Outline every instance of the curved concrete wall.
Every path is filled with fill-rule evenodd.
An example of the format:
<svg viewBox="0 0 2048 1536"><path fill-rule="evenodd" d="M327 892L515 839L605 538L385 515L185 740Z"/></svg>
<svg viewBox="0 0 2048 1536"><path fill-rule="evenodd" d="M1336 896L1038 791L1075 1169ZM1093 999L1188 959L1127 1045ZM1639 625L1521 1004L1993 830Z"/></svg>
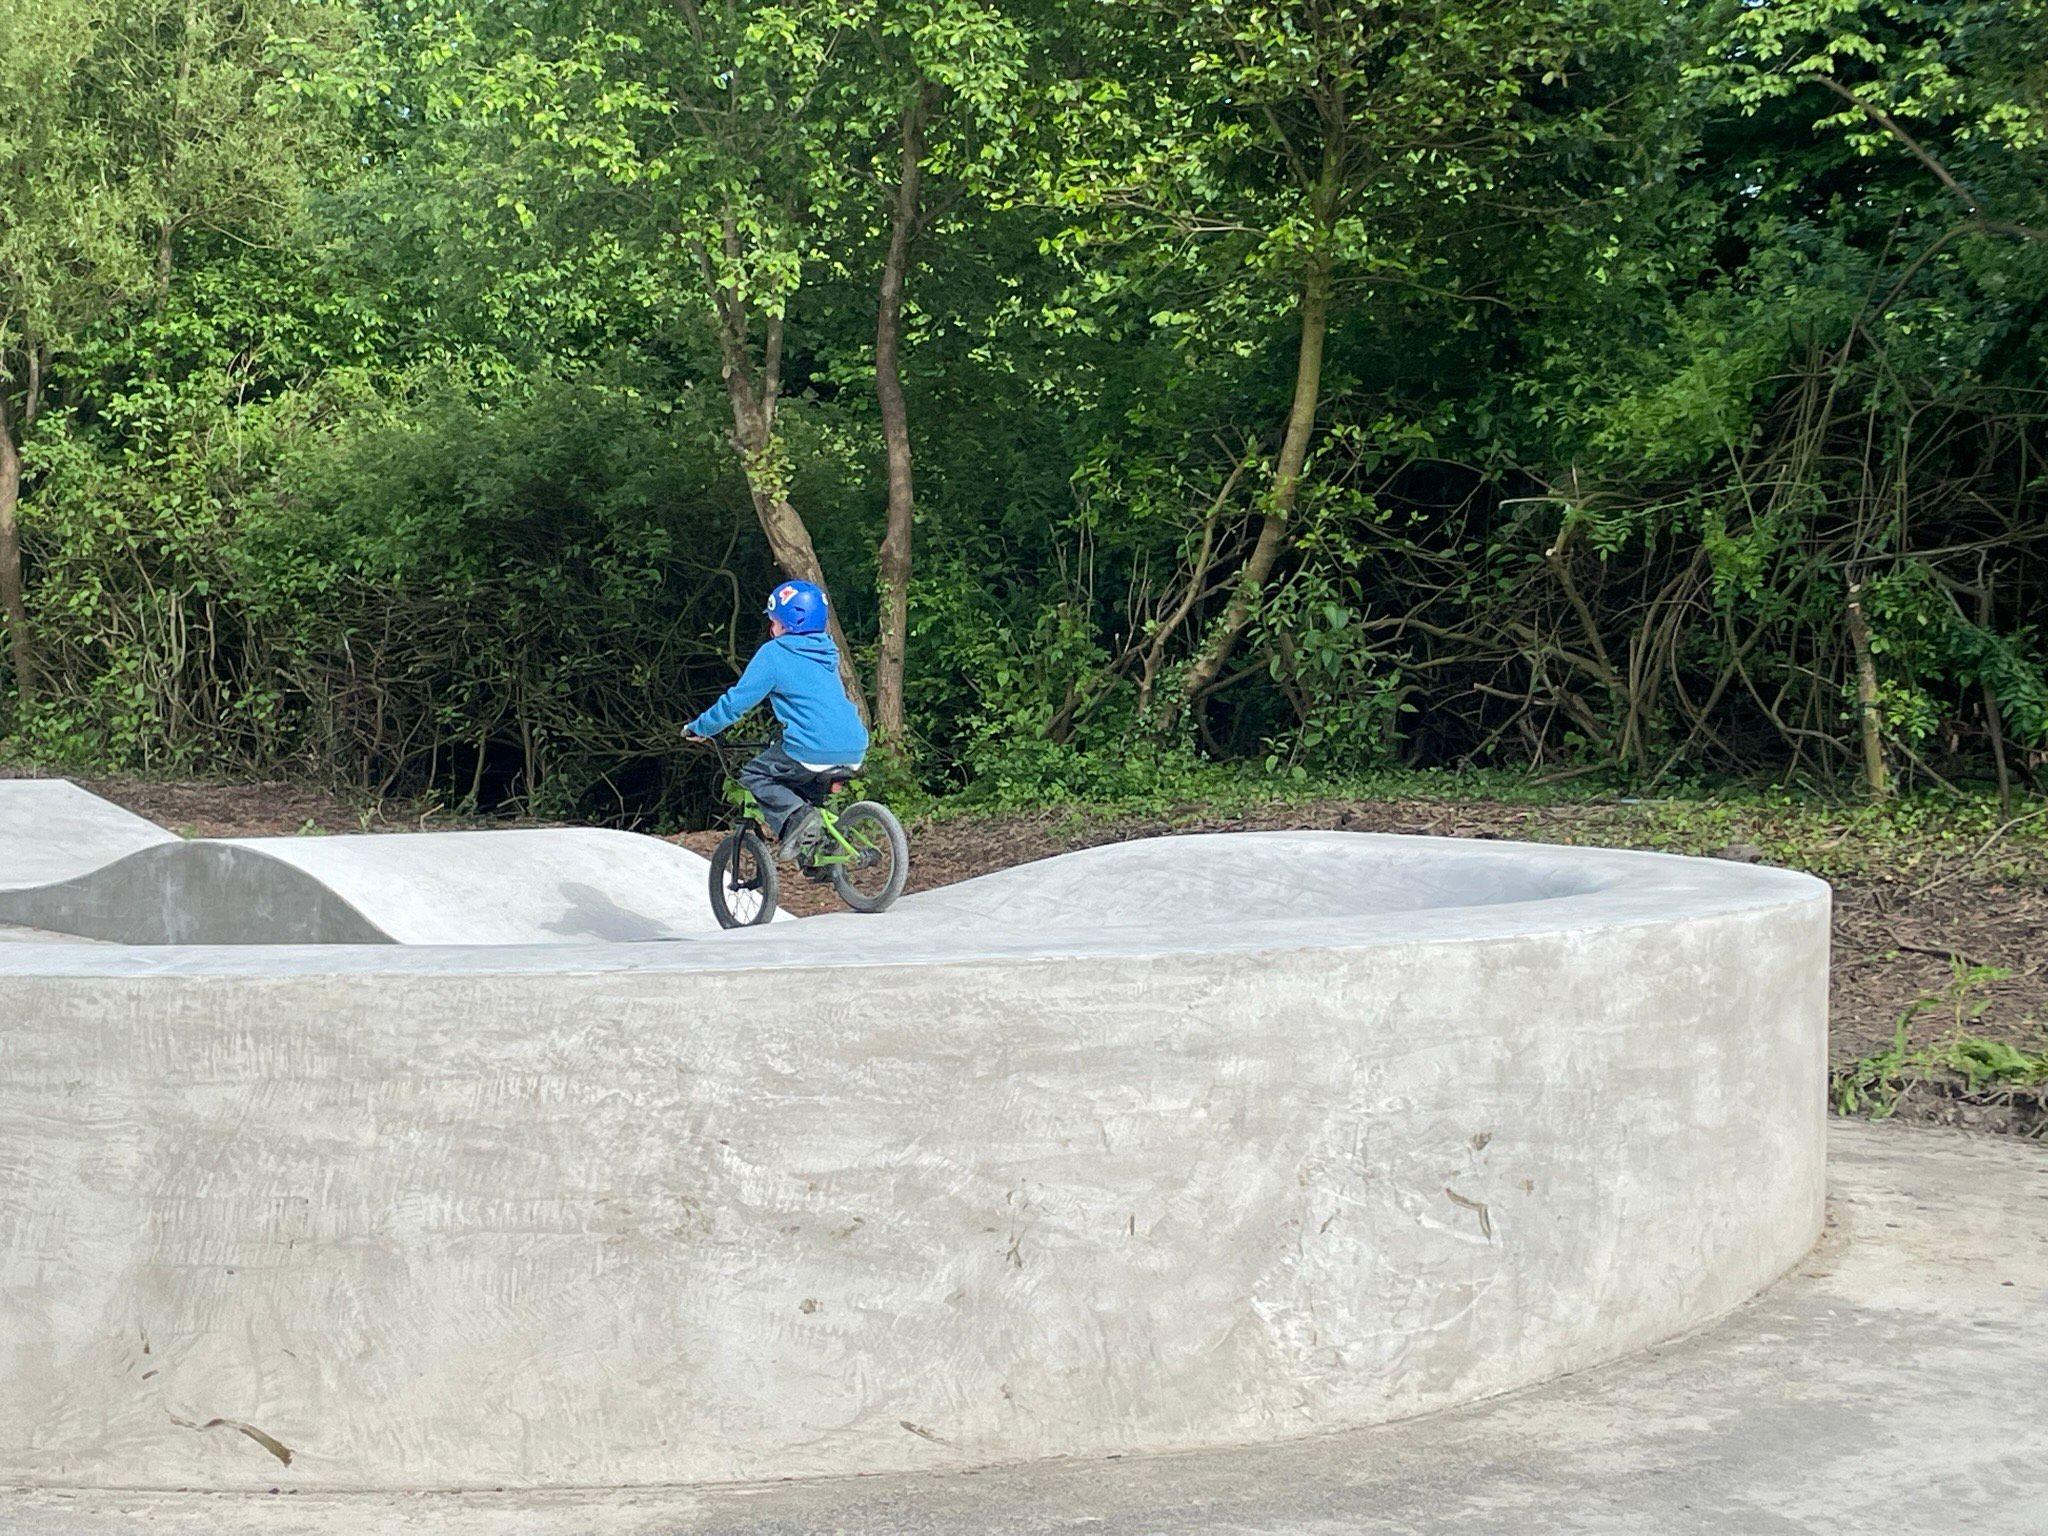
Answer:
<svg viewBox="0 0 2048 1536"><path fill-rule="evenodd" d="M507 948L143 949L22 944L0 947L0 1477L68 1485L489 1487L782 1477L1250 1441L1406 1416L1579 1369L1697 1326L1771 1282L1812 1244L1822 1221L1827 887L1799 875L1700 860L1431 840L1300 834L1171 839L1078 855L907 900L884 919L824 918L685 943Z"/></svg>
<svg viewBox="0 0 2048 1536"><path fill-rule="evenodd" d="M0 892L0 921L46 932L110 942L153 945L182 944L388 943L393 940L345 899L301 870L233 842L172 841L132 853L105 867L55 883Z"/></svg>

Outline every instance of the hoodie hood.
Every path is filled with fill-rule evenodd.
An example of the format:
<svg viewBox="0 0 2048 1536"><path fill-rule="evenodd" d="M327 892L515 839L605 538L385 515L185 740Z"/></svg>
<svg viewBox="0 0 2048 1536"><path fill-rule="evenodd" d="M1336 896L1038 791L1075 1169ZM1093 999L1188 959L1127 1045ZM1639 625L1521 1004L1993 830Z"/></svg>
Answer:
<svg viewBox="0 0 2048 1536"><path fill-rule="evenodd" d="M802 635L790 634L778 637L776 642L796 655L806 659L825 663L837 670L838 652L829 632L822 632Z"/></svg>

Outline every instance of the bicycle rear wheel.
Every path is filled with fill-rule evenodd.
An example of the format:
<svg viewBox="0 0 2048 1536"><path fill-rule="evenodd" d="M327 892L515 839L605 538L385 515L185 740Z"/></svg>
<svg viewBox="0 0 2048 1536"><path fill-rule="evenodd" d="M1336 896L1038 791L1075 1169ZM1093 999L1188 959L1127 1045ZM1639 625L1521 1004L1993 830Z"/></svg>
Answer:
<svg viewBox="0 0 2048 1536"><path fill-rule="evenodd" d="M857 853L849 862L832 864L832 882L843 903L857 912L874 913L886 910L901 894L907 877L909 859L906 836L897 818L883 805L866 801L856 803L837 815L838 832Z"/></svg>
<svg viewBox="0 0 2048 1536"><path fill-rule="evenodd" d="M775 916L779 894L779 876L772 853L754 830L744 829L728 835L716 848L710 864L709 887L712 909L722 929L766 923Z"/></svg>

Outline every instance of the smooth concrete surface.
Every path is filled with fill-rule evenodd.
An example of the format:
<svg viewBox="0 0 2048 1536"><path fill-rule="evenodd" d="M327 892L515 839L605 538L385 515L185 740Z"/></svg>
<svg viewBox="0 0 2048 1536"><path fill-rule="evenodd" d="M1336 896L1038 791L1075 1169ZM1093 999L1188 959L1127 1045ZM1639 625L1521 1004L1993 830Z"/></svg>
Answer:
<svg viewBox="0 0 2048 1536"><path fill-rule="evenodd" d="M707 898L708 860L656 838L599 829L534 829L161 842L66 879L0 891L0 922L134 945L429 944L522 945L585 941L633 942L718 932ZM10 786L0 782L0 806Z"/></svg>
<svg viewBox="0 0 2048 1536"><path fill-rule="evenodd" d="M172 833L65 780L0 780L0 893L67 880L147 848L179 841Z"/></svg>
<svg viewBox="0 0 2048 1536"><path fill-rule="evenodd" d="M0 1527L24 1536L255 1536L813 1536L968 1536L1081 1532L1102 1536L1799 1536L2039 1536L2048 1513L2048 1147L1900 1126L1836 1122L1832 1129L1829 1233L1789 1278L1719 1324L1626 1360L1528 1391L1394 1425L1263 1446L1170 1456L1055 1461L1008 1469L675 1489L388 1495L322 1494L280 1469L274 1495L42 1492L0 1493Z"/></svg>
<svg viewBox="0 0 2048 1536"><path fill-rule="evenodd" d="M1800 1261L1822 1220L1828 889L1816 880L1752 866L1586 850L1335 834L1171 838L1090 851L904 900L887 916L822 918L665 944L213 946L0 945L0 1476L41 1485L263 1487L279 1478L333 1489L662 1484L913 1469L1265 1441L1436 1410L1599 1364L1717 1318Z"/></svg>

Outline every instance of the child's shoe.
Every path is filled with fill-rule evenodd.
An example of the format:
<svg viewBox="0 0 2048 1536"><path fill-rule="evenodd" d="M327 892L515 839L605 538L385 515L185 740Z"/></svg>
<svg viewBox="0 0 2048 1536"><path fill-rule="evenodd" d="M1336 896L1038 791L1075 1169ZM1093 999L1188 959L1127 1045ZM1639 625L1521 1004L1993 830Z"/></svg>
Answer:
<svg viewBox="0 0 2048 1536"><path fill-rule="evenodd" d="M816 809L808 806L793 813L785 825L778 841L776 856L779 863L795 864L815 840L821 820Z"/></svg>

